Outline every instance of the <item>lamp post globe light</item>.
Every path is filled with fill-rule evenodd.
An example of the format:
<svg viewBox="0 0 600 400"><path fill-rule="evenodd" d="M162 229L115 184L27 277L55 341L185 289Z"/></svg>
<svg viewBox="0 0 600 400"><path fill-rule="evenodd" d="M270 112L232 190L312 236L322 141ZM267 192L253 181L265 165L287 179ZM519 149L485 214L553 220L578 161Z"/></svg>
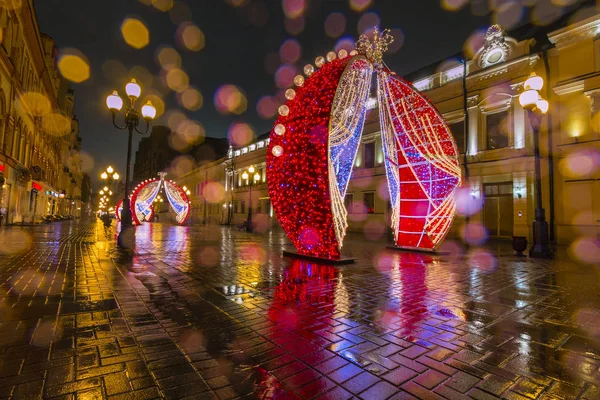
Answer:
<svg viewBox="0 0 600 400"><path fill-rule="evenodd" d="M539 139L539 134L542 116L548 112L549 106L548 101L542 98L539 92L542 89L544 82L542 78L533 74L524 82L524 90L519 97L519 101L522 107L527 111L534 138L535 176L535 190L536 198L535 219L533 223L533 243L529 252L530 257L545 258L551 258L553 254L548 235L548 224L545 218L545 211L542 204L541 169L540 162Z"/></svg>
<svg viewBox="0 0 600 400"><path fill-rule="evenodd" d="M122 127L116 123L116 114L123 108L123 100L115 89L106 99L106 105L111 112L113 125L118 129L128 131L128 139L127 160L125 181L124 194L121 216L121 230L119 234L118 242L121 247L132 247L133 243L132 237L125 241L125 235L129 232L134 233L132 222L129 194L131 159L132 136L134 130L140 134L144 134L148 132L150 125L150 121L156 117L156 109L149 101L141 107L141 115L146 123L146 127L144 131L137 130L140 122L140 113L135 107L136 100L141 96L141 88L134 78L125 87L126 93L130 101L129 105L125 110L125 123Z"/></svg>
<svg viewBox="0 0 600 400"><path fill-rule="evenodd" d="M252 186L260 180L260 176L258 172L255 173L255 168L251 165L248 169L248 171L244 171L242 175L242 179L248 180L249 186L249 203L248 207L247 228L247 232L253 232L252 221Z"/></svg>

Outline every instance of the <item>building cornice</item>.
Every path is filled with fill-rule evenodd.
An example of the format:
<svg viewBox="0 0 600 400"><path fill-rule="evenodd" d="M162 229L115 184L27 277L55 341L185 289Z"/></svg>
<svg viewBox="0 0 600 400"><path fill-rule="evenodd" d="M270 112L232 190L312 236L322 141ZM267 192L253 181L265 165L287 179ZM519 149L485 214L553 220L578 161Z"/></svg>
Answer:
<svg viewBox="0 0 600 400"><path fill-rule="evenodd" d="M559 48L565 47L580 41L596 37L600 31L600 13L587 19L550 33L548 35L549 40Z"/></svg>
<svg viewBox="0 0 600 400"><path fill-rule="evenodd" d="M553 88L554 93L560 96L572 93L581 92L584 90L584 80L575 80L575 81L559 84Z"/></svg>

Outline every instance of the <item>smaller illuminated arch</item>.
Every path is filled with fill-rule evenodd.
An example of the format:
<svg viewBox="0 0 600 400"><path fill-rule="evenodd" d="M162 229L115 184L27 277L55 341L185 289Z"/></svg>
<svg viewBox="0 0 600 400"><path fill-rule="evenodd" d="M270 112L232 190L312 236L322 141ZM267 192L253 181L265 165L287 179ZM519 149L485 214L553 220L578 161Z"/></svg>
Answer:
<svg viewBox="0 0 600 400"><path fill-rule="evenodd" d="M162 189L164 189L167 199L172 208L176 214L176 220L178 224L183 225L187 222L190 212L190 202L189 198L183 189L173 182L165 179L166 173L160 172L158 178L147 180L138 185L132 192L130 199L131 209L133 222L138 226L144 221L148 221L152 219L154 215L154 208L152 204ZM122 200L117 203L116 212L118 220L120 220L122 209Z"/></svg>

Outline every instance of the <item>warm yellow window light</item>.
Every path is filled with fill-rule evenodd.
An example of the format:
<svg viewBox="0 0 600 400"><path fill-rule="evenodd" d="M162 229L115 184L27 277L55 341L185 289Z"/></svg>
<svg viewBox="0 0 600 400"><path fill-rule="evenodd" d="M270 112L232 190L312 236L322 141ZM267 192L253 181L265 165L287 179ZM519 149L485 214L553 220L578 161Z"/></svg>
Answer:
<svg viewBox="0 0 600 400"><path fill-rule="evenodd" d="M136 99L140 96L141 92L141 88L139 84L137 83L135 79L132 79L126 86L126 92L129 97L135 100Z"/></svg>

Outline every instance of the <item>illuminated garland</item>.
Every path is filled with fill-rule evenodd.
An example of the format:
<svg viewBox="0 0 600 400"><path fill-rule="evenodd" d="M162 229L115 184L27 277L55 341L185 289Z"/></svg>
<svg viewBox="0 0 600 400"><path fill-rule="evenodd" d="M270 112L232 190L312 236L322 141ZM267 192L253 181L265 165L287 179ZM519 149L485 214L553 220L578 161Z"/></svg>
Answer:
<svg viewBox="0 0 600 400"><path fill-rule="evenodd" d="M279 221L288 237L301 254L330 259L338 259L347 227L347 211L343 202L362 135L373 70L377 70L377 92L386 172L392 207L391 220L396 243L400 246L434 250L449 230L455 210L454 191L459 184L461 173L456 146L448 128L434 106L408 84L382 65L381 57L393 39L387 31L376 31L372 42L364 36L358 41L360 56L355 49L349 54L343 49L338 54L331 52L315 60L316 69L311 64L304 67L305 78L301 74L294 78L296 89L288 89L285 93L287 103L279 107L279 115L271 132L267 155L267 168L269 195Z"/></svg>
<svg viewBox="0 0 600 400"><path fill-rule="evenodd" d="M150 221L153 219L155 211L153 205L151 204L148 208L143 211L143 215L142 219L139 220L141 221ZM116 208L116 215L117 221L121 221L122 205L123 201L122 199L117 203ZM134 212L132 208L132 216Z"/></svg>
<svg viewBox="0 0 600 400"><path fill-rule="evenodd" d="M407 83L387 69L381 69L378 73L378 96L380 107L380 120L386 161L385 165L392 206L392 223L396 244L403 247L435 249L447 233L451 225L455 210L454 191L460 184L461 173L457 147L447 126L433 105Z"/></svg>
<svg viewBox="0 0 600 400"><path fill-rule="evenodd" d="M130 199L132 206L132 218L134 223L138 225L145 220L150 220L150 213L154 213L152 204L160 192L163 187L169 203L176 214L176 220L178 224L183 225L187 222L191 210L190 205L190 201L184 190L173 182L164 179L166 173L159 173L159 178L144 181L134 189Z"/></svg>

